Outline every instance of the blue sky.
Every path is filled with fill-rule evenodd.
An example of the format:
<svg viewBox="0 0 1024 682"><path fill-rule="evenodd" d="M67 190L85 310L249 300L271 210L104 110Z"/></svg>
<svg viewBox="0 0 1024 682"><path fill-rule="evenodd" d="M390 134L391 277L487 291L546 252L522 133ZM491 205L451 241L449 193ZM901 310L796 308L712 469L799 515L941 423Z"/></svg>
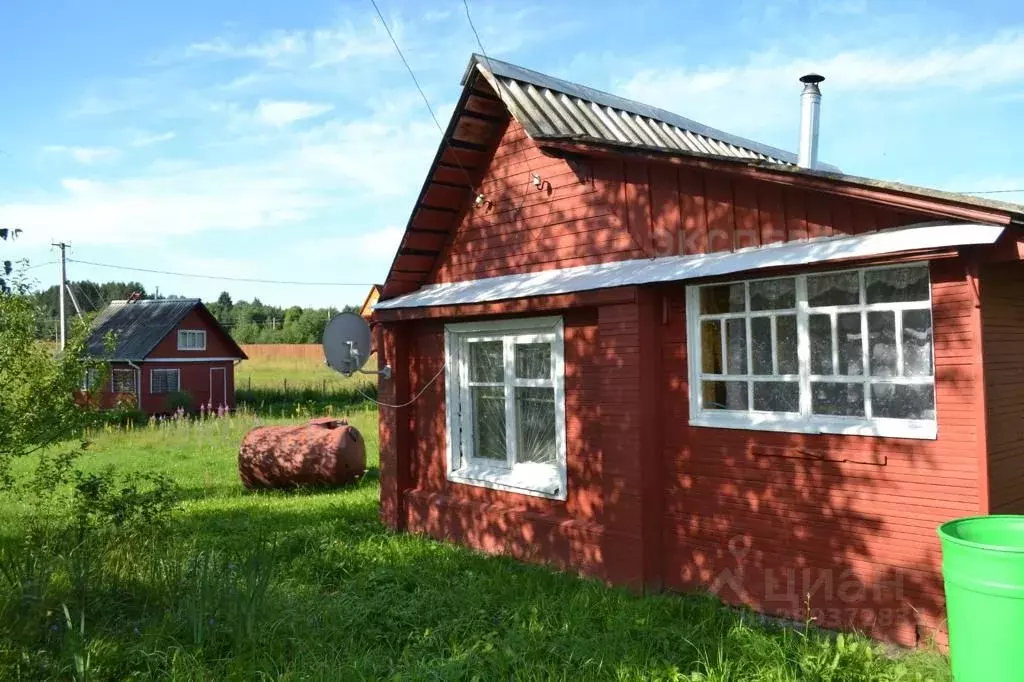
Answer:
<svg viewBox="0 0 1024 682"><path fill-rule="evenodd" d="M146 1L5 2L0 12L0 75L4 96L0 112L0 224L25 230L13 253L37 265L52 261L51 239L70 240L72 259L146 268L236 277L358 283L354 286L306 287L209 281L69 265L72 279L138 279L151 289L210 298L222 291L275 304L338 305L361 302L366 283L382 280L440 136L367 0L341 2L260 0L151 2ZM671 110L707 124L791 150L796 148L801 74L812 70L824 74L820 158L852 173L960 191L1024 188L1024 6L1014 2L739 1L475 2L469 4L486 50L495 57ZM444 124L458 95L460 77L475 43L460 0L408 2L377 0ZM46 285L55 277L55 265L31 271ZM1024 191L990 197L1024 202Z"/></svg>

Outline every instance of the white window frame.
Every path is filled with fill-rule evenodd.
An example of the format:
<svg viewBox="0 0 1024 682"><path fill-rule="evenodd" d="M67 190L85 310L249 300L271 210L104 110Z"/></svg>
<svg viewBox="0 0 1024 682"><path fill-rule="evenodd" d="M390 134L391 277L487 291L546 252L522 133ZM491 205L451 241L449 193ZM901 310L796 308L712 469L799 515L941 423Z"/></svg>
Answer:
<svg viewBox="0 0 1024 682"><path fill-rule="evenodd" d="M94 367L92 368L87 368L83 374L82 380L79 388L83 391L94 391L103 387L99 386L98 387L99 369Z"/></svg>
<svg viewBox="0 0 1024 682"><path fill-rule="evenodd" d="M206 330L200 329L179 329L177 333L177 350L184 351L205 351L207 346L207 334ZM190 344L188 339L198 339L201 341L196 344Z"/></svg>
<svg viewBox="0 0 1024 682"><path fill-rule="evenodd" d="M137 394L137 384L136 373L135 369L115 368L111 370L110 387L112 393L117 393L135 395ZM119 374L126 374L131 377L130 382L132 387L130 391L116 391L116 379Z"/></svg>
<svg viewBox="0 0 1024 682"><path fill-rule="evenodd" d="M150 373L150 394L165 394L178 392L181 390L180 377L180 368L151 368ZM174 388L163 391L154 391L155 382L154 380L157 372L173 373L175 379Z"/></svg>
<svg viewBox="0 0 1024 682"><path fill-rule="evenodd" d="M445 326L446 446L446 466L448 481L564 501L567 489L565 418L564 359L564 332L561 316L449 324ZM503 467L491 460L472 458L472 424L462 418L467 412L469 391L468 370L468 342L502 340L504 344L506 405L506 443L508 451L508 467ZM515 462L515 388L532 387L552 387L554 391L556 446L556 461L554 465ZM514 370L514 344L547 341L552 344L551 365L552 379L517 379Z"/></svg>
<svg viewBox="0 0 1024 682"><path fill-rule="evenodd" d="M935 419L904 419L815 415L811 413L811 383L817 381L864 384L865 412L870 414L872 384L931 384L933 389L933 405L936 380L934 318L932 307L931 276L929 264L916 262L884 266L819 271L796 275L741 279L686 286L686 322L690 396L690 422L691 426L817 434L833 434L928 439L937 439L937 403ZM867 312L925 310L932 312L932 375L924 377L878 377L870 375ZM845 312L861 312L864 374L851 376L811 375L809 320L811 314L827 314L831 316L833 345L833 368L837 367L836 314ZM749 286L745 287L746 312L702 315L700 311L700 290L705 287L757 282L793 278L796 286L796 309L751 311ZM796 314L797 321L798 375L752 375L751 317L771 317L773 342L776 334L776 316ZM929 276L929 295L927 301L867 304L864 272L907 267L925 267ZM861 303L850 305L809 307L807 295L807 278L822 275L835 275L851 271L859 273ZM799 381L800 413L781 413L753 410L752 381ZM702 384L704 380L747 381L749 411L704 410ZM709 319L722 319L723 374L703 374L702 369L701 321ZM747 374L728 374L728 358L725 349L725 319L746 319ZM895 328L898 375L903 373L902 315L897 314ZM773 370L778 359L773 351Z"/></svg>

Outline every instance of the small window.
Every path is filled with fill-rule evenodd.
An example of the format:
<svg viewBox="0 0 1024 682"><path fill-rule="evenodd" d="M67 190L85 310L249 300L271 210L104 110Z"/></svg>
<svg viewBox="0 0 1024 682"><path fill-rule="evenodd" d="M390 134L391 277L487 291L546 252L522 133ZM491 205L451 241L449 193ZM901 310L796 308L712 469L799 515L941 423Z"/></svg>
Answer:
<svg viewBox="0 0 1024 682"><path fill-rule="evenodd" d="M566 499L563 351L562 323L560 317L522 320L447 325L446 330L446 384L449 450L449 480L560 499Z"/></svg>
<svg viewBox="0 0 1024 682"><path fill-rule="evenodd" d="M80 387L82 391L92 391L100 387L98 386L100 374L98 368L90 368L85 370Z"/></svg>
<svg viewBox="0 0 1024 682"><path fill-rule="evenodd" d="M122 394L130 394L134 395L136 392L136 374L134 369L113 369L111 373L111 387L113 393Z"/></svg>
<svg viewBox="0 0 1024 682"><path fill-rule="evenodd" d="M180 391L180 369L151 369L151 393L170 393Z"/></svg>
<svg viewBox="0 0 1024 682"><path fill-rule="evenodd" d="M178 340L177 349L185 351L202 351L206 350L206 330L178 330Z"/></svg>
<svg viewBox="0 0 1024 682"><path fill-rule="evenodd" d="M936 435L932 322L928 265L867 269L694 287L689 287L687 308L691 361L691 422L697 425L817 433L842 433L930 438Z"/></svg>

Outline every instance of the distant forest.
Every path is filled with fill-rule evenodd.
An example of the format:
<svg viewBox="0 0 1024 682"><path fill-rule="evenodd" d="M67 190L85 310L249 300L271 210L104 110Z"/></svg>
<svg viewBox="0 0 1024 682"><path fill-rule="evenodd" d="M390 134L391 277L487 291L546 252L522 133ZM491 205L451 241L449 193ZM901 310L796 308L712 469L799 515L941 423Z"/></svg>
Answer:
<svg viewBox="0 0 1024 682"><path fill-rule="evenodd" d="M344 311L358 312L358 307L329 308L280 307L263 304L259 299L234 301L227 291L220 294L216 301L204 301L205 305L238 343L320 343L324 327L331 316ZM111 301L125 299L137 291L145 299L184 298L176 295L149 294L140 282L115 282L97 283L86 280L69 282L70 296L65 299L66 310L70 320L77 315L74 302L78 304L84 317L94 315ZM54 339L58 330L59 308L58 286L53 286L35 295L38 312L38 334L40 338Z"/></svg>

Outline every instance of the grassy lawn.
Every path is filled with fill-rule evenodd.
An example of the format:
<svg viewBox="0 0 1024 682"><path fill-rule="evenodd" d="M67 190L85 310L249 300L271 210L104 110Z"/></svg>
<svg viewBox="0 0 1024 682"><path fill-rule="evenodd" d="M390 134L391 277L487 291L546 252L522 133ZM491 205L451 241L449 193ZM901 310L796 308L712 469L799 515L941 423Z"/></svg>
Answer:
<svg viewBox="0 0 1024 682"><path fill-rule="evenodd" d="M258 389L280 391L302 389L325 390L329 392L351 389L355 385L375 384L375 377L357 374L347 378L320 362L308 359L283 357L278 358L258 357L241 362L236 370L236 387L241 390ZM376 370L376 356L372 356L364 370L369 371Z"/></svg>
<svg viewBox="0 0 1024 682"><path fill-rule="evenodd" d="M362 680L377 679L847 680L948 679L946 659L934 653L916 653L893 661L859 638L832 639L819 633L765 628L705 597L639 597L587 580L413 536L388 532L378 521L376 412L366 411L351 414L369 444L370 473L358 484L337 491L248 493L239 485L235 463L239 441L258 419L250 414L199 424L99 434L80 466L91 472L110 467L164 473L177 483L180 503L164 526L97 529L80 540L57 520L42 521L37 507L0 497L0 679Z"/></svg>

